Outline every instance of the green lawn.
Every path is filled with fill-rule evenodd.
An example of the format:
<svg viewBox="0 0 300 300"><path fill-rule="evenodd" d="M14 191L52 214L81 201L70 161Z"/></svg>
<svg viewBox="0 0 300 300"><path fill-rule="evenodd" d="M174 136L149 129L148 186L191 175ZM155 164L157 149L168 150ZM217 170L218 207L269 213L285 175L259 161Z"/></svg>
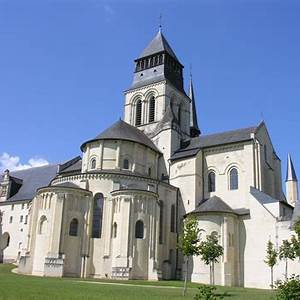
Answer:
<svg viewBox="0 0 300 300"><path fill-rule="evenodd" d="M188 293L186 297L181 297L181 289L171 287L181 287L183 282L177 281L162 281L158 282L140 281L97 281L91 282L89 279L81 283L82 279L58 278L45 278L29 276L24 276L11 273L12 265L0 265L0 300L30 300L34 299L39 300L49 299L54 300L78 300L89 299L120 300L154 300L183 299L188 300L192 299L196 292L196 284L189 284ZM231 288L218 287L219 292L227 291L229 296L224 299L232 299L241 300L248 299L252 300L269 299L274 299L274 294L269 291L253 289ZM126 285L112 285L111 282L116 283L121 283ZM149 285L154 285L157 287L149 287Z"/></svg>

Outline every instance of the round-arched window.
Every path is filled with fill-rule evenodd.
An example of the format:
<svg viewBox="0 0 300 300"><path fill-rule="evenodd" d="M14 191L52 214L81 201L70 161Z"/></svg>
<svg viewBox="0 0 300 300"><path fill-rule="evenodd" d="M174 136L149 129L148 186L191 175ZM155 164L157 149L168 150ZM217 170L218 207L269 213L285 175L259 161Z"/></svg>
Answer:
<svg viewBox="0 0 300 300"><path fill-rule="evenodd" d="M77 236L78 234L78 220L75 218L74 217L70 223L69 231L69 235L71 236Z"/></svg>
<svg viewBox="0 0 300 300"><path fill-rule="evenodd" d="M209 171L208 178L208 192L215 192L216 188L216 177L214 172L212 170L210 173Z"/></svg>
<svg viewBox="0 0 300 300"><path fill-rule="evenodd" d="M230 185L229 183L230 190L237 190L239 185L238 182L238 170L236 168L232 168L230 171L229 178L230 176L229 180L230 178Z"/></svg>
<svg viewBox="0 0 300 300"><path fill-rule="evenodd" d="M144 237L144 225L143 221L139 220L136 222L135 229L135 238L139 239L143 239Z"/></svg>
<svg viewBox="0 0 300 300"><path fill-rule="evenodd" d="M42 216L40 219L38 231L39 234L45 234L47 231L47 220L46 216Z"/></svg>
<svg viewBox="0 0 300 300"><path fill-rule="evenodd" d="M90 164L90 168L92 169L96 169L96 158L92 158Z"/></svg>

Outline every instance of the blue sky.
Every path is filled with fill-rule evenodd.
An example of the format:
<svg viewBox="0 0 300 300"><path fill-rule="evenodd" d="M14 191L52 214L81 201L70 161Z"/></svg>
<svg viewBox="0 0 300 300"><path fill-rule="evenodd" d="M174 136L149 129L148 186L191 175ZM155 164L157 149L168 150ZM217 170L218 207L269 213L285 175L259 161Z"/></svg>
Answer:
<svg viewBox="0 0 300 300"><path fill-rule="evenodd" d="M52 0L0 0L0 101L1 105L0 132L0 155L9 165L12 155L14 165L35 165L36 161L61 162L79 154L81 143L95 136L123 115L123 91L132 83L133 61L157 32L159 16L162 12L163 32L181 61L185 65L186 85L188 82L189 65L192 65L199 121L203 134L251 126L258 123L264 117L275 147L283 163L283 172L285 172L287 151L291 153L296 168L300 174L300 127L299 122L300 100L300 38L300 0L240 0L150 1Z"/></svg>

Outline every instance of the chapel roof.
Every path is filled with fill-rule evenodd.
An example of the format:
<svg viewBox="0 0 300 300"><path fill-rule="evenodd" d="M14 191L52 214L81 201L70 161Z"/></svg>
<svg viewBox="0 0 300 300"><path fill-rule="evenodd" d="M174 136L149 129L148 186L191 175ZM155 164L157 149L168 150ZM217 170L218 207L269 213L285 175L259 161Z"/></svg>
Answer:
<svg viewBox="0 0 300 300"><path fill-rule="evenodd" d="M153 142L147 137L147 135L137 128L127 123L122 120L119 120L110 127L98 135L93 139L86 142L82 144L81 149L82 151L84 147L87 143L88 143L100 140L123 140L135 142L146 146L157 152L161 153L160 152Z"/></svg>
<svg viewBox="0 0 300 300"><path fill-rule="evenodd" d="M198 137L192 138L189 142L188 146L177 151L172 155L171 160L175 160L196 155L200 149L221 145L229 144L238 142L247 141L252 139L252 134L256 132L258 126L253 126L255 127L251 127L240 129L213 134L207 135L201 135Z"/></svg>
<svg viewBox="0 0 300 300"><path fill-rule="evenodd" d="M245 209L240 209L234 210L220 198L215 195L211 197L212 198L202 200L199 204L194 211L190 212L190 214L214 212L212 213L230 213L238 215L242 215L249 214L249 210Z"/></svg>
<svg viewBox="0 0 300 300"><path fill-rule="evenodd" d="M7 199L7 201L11 201L32 200L34 197L37 189L49 185L51 181L55 177L57 173L58 165L49 165L38 167L31 168L23 170L15 171L10 172L10 178L16 179L15 178L19 179L22 183L17 193L13 196ZM1 176L0 181L3 181Z"/></svg>

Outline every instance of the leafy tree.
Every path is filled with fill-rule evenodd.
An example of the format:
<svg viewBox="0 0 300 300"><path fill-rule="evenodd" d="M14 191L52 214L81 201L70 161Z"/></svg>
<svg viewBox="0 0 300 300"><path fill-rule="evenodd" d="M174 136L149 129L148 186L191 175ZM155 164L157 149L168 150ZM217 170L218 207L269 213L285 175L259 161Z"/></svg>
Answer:
<svg viewBox="0 0 300 300"><path fill-rule="evenodd" d="M267 254L265 262L270 268L271 270L271 287L273 290L273 268L274 266L277 262L277 258L278 254L274 247L274 244L269 240L267 244L267 251L266 249Z"/></svg>
<svg viewBox="0 0 300 300"><path fill-rule="evenodd" d="M300 215L294 225L294 230L296 233L298 237L299 240L300 238Z"/></svg>
<svg viewBox="0 0 300 300"><path fill-rule="evenodd" d="M202 260L206 263L204 264L210 265L210 283L214 285L215 284L214 271L214 266L217 261L218 263L218 258L222 255L223 255L224 250L222 246L218 244L218 239L216 235L212 234L207 236L207 240L200 243L200 253Z"/></svg>
<svg viewBox="0 0 300 300"><path fill-rule="evenodd" d="M292 243L287 240L283 240L282 243L283 243L280 247L279 252L279 256L280 260L285 260L285 278L287 281L288 269L288 259L294 260L296 256L295 253L295 251Z"/></svg>
<svg viewBox="0 0 300 300"><path fill-rule="evenodd" d="M294 228L295 233L296 231L296 236L294 235L292 236L291 241L292 244L295 252L296 258L297 256L300 261L300 216L296 222L295 221Z"/></svg>
<svg viewBox="0 0 300 300"><path fill-rule="evenodd" d="M290 278L285 281L280 281L280 280L276 282L277 295L277 299L280 300L299 300L300 298L300 277L298 276L292 275Z"/></svg>
<svg viewBox="0 0 300 300"><path fill-rule="evenodd" d="M190 257L195 255L199 255L200 248L199 247L199 241L198 237L200 230L198 227L198 222L197 220L194 216L190 215L184 219L183 226L183 231L179 238L178 248L181 250L186 259L185 264L186 262L186 270L184 284L183 292L183 296L187 295L186 294L187 284L187 280L189 264L189 259Z"/></svg>

